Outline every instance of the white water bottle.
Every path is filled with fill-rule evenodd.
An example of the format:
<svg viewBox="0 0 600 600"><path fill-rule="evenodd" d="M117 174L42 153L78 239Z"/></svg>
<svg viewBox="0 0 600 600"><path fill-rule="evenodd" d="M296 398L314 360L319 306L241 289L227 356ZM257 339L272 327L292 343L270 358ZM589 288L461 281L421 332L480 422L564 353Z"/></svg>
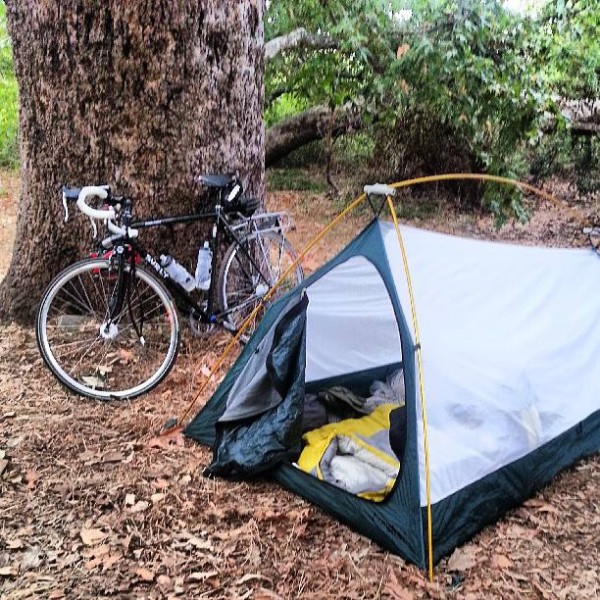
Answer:
<svg viewBox="0 0 600 600"><path fill-rule="evenodd" d="M189 293L193 291L196 287L196 282L190 273L171 256L160 254L160 265L166 270L170 277L185 289Z"/></svg>
<svg viewBox="0 0 600 600"><path fill-rule="evenodd" d="M205 241L203 246L199 249L198 256L197 267L195 273L195 278L198 288L202 290L207 290L210 288L211 280L212 258L213 255L208 241Z"/></svg>

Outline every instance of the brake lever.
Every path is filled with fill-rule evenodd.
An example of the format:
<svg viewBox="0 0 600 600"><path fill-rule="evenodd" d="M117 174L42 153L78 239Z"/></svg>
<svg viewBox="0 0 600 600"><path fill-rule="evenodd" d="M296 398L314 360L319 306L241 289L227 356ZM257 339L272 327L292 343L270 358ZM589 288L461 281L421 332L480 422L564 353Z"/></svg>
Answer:
<svg viewBox="0 0 600 600"><path fill-rule="evenodd" d="M64 208L65 214L64 223L68 222L69 216L68 205L66 195L63 191L62 198L62 203Z"/></svg>

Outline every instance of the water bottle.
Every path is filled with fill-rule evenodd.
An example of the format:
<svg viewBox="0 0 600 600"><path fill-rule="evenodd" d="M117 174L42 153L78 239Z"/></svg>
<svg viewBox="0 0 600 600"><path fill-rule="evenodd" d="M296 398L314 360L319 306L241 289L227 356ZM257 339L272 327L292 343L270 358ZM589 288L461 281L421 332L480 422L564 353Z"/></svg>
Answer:
<svg viewBox="0 0 600 600"><path fill-rule="evenodd" d="M168 255L164 255L160 254L160 265L166 270L170 277L185 289L189 293L193 291L196 287L196 282L190 273L172 257Z"/></svg>
<svg viewBox="0 0 600 600"><path fill-rule="evenodd" d="M213 255L208 241L205 241L203 246L199 249L198 256L197 267L195 273L195 278L198 288L202 290L207 290L210 288L211 280L212 258Z"/></svg>

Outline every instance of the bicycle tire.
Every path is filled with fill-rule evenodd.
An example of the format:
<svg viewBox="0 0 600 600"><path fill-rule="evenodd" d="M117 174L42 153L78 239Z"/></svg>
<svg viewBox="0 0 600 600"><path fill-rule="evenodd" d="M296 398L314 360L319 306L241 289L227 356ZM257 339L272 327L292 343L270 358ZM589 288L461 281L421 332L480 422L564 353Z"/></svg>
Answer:
<svg viewBox="0 0 600 600"><path fill-rule="evenodd" d="M179 320L172 297L161 281L153 274L141 267L135 268L135 280L129 298L124 298L121 310L108 327L109 301L114 297L119 268L106 259L86 259L73 264L57 275L46 289L39 307L36 320L36 337L43 360L55 377L66 387L77 394L99 400L132 399L148 392L161 382L170 370L177 356L180 338ZM127 263L125 273L131 273L131 268Z"/></svg>
<svg viewBox="0 0 600 600"><path fill-rule="evenodd" d="M262 231L258 230L243 238L240 244L234 243L230 245L224 256L219 274L218 285L221 307L226 319L233 328L239 329L251 313L261 301L267 292L296 260L296 255L290 243L279 233L272 231ZM303 279L302 266L298 262L295 267L285 279L278 286L270 301L274 300L298 285ZM263 314L258 314L253 322L246 330L243 340L247 339L255 329ZM243 248L255 259L256 267L242 249ZM264 282L268 280L268 287Z"/></svg>

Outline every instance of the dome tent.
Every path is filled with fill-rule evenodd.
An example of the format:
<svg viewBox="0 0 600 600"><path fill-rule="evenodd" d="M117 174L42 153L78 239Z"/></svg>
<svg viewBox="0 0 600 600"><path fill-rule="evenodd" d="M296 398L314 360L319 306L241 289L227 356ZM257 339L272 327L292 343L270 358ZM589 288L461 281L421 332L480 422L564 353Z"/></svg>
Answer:
<svg viewBox="0 0 600 600"><path fill-rule="evenodd" d="M600 449L600 261L594 251L526 247L465 239L402 227L420 332L417 337L411 315L411 296L395 225L375 219L338 255L269 309L258 329L209 402L187 426L186 435L215 447L215 473L232 457L238 474L245 456L255 458L257 446L266 446L262 428L245 438L246 428L261 419L277 439L264 465L253 463L248 472L267 467L277 480L388 549L424 568L446 555L486 525L520 503L571 463ZM291 464L300 444L298 422L304 392L340 382L358 391L401 366L404 370L407 414L405 448L393 492L381 504L367 501L304 473ZM238 412L239 419L228 419L227 411L240 395L239 381L266 381L265 364L277 365L276 374L286 372L287 389L280 388L264 412ZM416 357L419 349L422 357L422 376L428 406L423 410ZM283 426L288 437L284 448L277 447ZM252 403L257 396L241 393Z"/></svg>

